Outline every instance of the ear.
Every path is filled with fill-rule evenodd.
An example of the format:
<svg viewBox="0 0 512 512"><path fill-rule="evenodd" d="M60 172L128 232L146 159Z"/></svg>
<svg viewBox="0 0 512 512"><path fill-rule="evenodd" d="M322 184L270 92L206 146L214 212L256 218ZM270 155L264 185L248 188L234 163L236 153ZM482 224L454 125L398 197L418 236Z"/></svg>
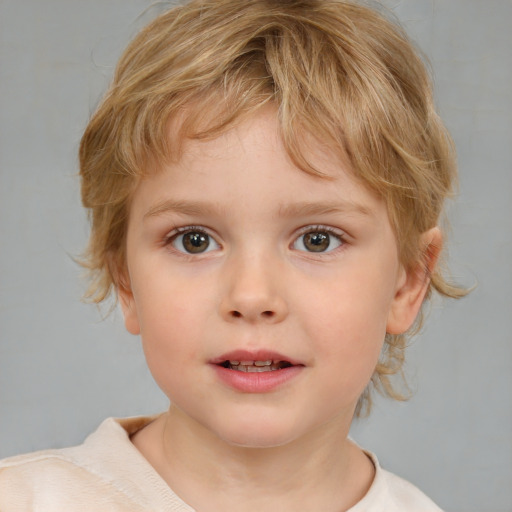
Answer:
<svg viewBox="0 0 512 512"><path fill-rule="evenodd" d="M390 334L401 334L407 331L412 325L421 307L430 282L430 277L436 266L442 247L442 235L439 227L435 227L421 234L420 241L421 250L420 255L420 260L408 271L402 268L401 273L388 317L386 332Z"/></svg>
<svg viewBox="0 0 512 512"><path fill-rule="evenodd" d="M134 335L140 334L140 328L136 305L132 290L123 286L117 288L117 292L122 312L123 312L125 327L128 332Z"/></svg>
<svg viewBox="0 0 512 512"><path fill-rule="evenodd" d="M116 291L124 318L125 327L127 331L134 335L140 334L140 328L135 300L131 286L131 282L126 262L121 269L120 264L114 260L112 256L109 256L108 263L111 274L115 285Z"/></svg>

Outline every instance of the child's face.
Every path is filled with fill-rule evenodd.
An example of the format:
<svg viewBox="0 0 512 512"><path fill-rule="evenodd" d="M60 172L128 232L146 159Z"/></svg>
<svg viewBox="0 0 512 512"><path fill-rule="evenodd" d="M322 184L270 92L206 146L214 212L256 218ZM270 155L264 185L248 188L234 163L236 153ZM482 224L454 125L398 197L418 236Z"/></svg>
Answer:
<svg viewBox="0 0 512 512"><path fill-rule="evenodd" d="M374 371L386 331L399 331L416 315L402 303L408 280L398 260L395 237L383 202L354 180L350 173L320 151L310 153L311 161L334 179L329 180L311 176L297 169L290 161L278 137L275 116L267 111L212 141L188 141L181 161L142 181L133 196L127 238L127 270L131 291L119 291L129 332L141 334L148 365L157 382L181 413L182 418L200 431L213 433L230 443L251 446L270 446L290 442L319 429L348 429L358 399ZM264 363L228 367L227 360Z"/></svg>

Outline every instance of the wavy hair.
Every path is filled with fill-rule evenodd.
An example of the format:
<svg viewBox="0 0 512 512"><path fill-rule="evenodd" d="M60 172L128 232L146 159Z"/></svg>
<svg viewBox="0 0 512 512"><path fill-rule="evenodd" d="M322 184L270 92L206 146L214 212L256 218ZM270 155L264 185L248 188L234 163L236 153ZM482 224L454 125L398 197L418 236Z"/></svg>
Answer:
<svg viewBox="0 0 512 512"><path fill-rule="evenodd" d="M216 137L269 103L276 107L282 140L290 157L301 171L323 176L308 160L305 138L312 137L337 155L348 157L355 178L384 199L397 240L401 263L410 270L422 258L419 236L439 222L445 199L451 194L457 177L453 142L434 108L431 80L424 61L397 22L387 13L350 0L193 0L162 13L136 36L119 60L112 83L84 132L79 151L83 206L89 209L92 227L89 244L81 262L89 271L90 285L85 298L101 303L121 284L117 276L125 264L125 240L130 199L138 181L168 159L179 159L182 143L186 138L206 139ZM412 330L405 334L386 336L383 351L369 387L361 397L356 413L360 415L370 410L372 386L393 398L404 399L390 378L402 372L407 337L420 327L424 316L421 312ZM441 265L431 274L427 300L433 290L443 296L458 298L467 292L449 282ZM169 138L169 125L175 127Z"/></svg>

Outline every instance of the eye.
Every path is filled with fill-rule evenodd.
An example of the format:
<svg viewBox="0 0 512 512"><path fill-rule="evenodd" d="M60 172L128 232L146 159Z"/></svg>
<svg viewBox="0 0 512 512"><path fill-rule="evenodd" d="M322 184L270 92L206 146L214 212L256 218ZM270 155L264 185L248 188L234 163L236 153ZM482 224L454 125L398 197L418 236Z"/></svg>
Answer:
<svg viewBox="0 0 512 512"><path fill-rule="evenodd" d="M186 228L186 229L170 236L168 241L173 248L181 252L189 254L199 254L218 249L219 245L211 236L201 229L191 228Z"/></svg>
<svg viewBox="0 0 512 512"><path fill-rule="evenodd" d="M297 238L293 244L293 248L300 251L313 252L317 253L326 252L330 252L341 246L344 243L341 234L338 234L330 230L324 228L320 229L316 228L303 233Z"/></svg>

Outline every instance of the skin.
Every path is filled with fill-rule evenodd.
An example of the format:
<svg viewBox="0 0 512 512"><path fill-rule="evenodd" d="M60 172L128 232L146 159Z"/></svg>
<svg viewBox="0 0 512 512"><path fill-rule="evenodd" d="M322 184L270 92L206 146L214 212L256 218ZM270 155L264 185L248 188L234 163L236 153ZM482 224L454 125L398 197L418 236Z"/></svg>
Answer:
<svg viewBox="0 0 512 512"><path fill-rule="evenodd" d="M140 183L133 196L128 227L125 285L118 290L128 332L141 335L147 362L155 379L172 403L170 410L133 437L133 443L182 499L200 511L233 509L249 511L279 503L279 510L347 510L365 496L374 476L374 468L367 456L347 439L356 403L374 371L386 332L401 333L410 327L421 305L429 280L422 271L405 272L399 261L395 236L382 201L354 179L348 167L313 145L308 158L333 179L316 178L297 169L289 159L279 139L274 111L268 109L212 141L187 141L182 159L166 166ZM243 393L221 382L210 360L236 349L277 351L302 365L296 376L267 393ZM183 244L184 232L203 233L210 244L205 252L189 254ZM422 236L432 269L442 242L436 227ZM311 252L305 233L327 235L329 242L325 251Z"/></svg>

